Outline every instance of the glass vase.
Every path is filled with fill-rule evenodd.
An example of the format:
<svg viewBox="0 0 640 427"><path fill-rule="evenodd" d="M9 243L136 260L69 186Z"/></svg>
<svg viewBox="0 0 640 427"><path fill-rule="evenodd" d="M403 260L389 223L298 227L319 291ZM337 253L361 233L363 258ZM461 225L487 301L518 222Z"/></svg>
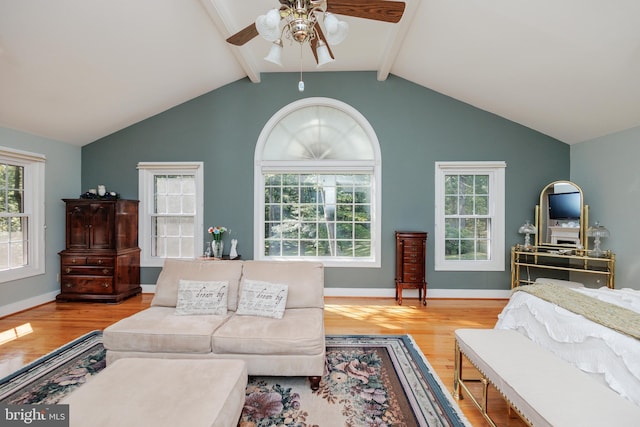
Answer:
<svg viewBox="0 0 640 427"><path fill-rule="evenodd" d="M212 256L216 258L222 258L224 245L223 241L219 240L213 240L211 243L212 252Z"/></svg>

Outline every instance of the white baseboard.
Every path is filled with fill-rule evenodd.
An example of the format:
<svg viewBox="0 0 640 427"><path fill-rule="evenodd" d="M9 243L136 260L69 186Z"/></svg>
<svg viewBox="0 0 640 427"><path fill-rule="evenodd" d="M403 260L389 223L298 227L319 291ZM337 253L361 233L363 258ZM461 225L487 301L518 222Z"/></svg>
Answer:
<svg viewBox="0 0 640 427"><path fill-rule="evenodd" d="M23 300L13 303L1 306L0 307L0 317L7 316L21 311L26 310L45 303L55 300L55 297L61 292L58 290L52 292Z"/></svg>
<svg viewBox="0 0 640 427"><path fill-rule="evenodd" d="M142 293L146 293L155 294L155 290L156 286L151 284L146 285L142 284L144 285L141 285L142 289Z"/></svg>

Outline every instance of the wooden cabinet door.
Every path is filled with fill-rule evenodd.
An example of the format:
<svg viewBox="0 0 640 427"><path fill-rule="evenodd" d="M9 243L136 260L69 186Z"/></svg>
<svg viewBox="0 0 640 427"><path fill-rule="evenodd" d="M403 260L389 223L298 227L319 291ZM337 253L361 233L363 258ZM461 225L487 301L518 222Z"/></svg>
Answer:
<svg viewBox="0 0 640 427"><path fill-rule="evenodd" d="M114 249L114 234L115 206L113 203L97 203L91 205L91 217L88 222L89 244L89 249Z"/></svg>
<svg viewBox="0 0 640 427"><path fill-rule="evenodd" d="M71 250L90 249L114 249L114 217L115 209L113 203L97 203L68 203L66 212L67 218L67 240L66 248Z"/></svg>
<svg viewBox="0 0 640 427"><path fill-rule="evenodd" d="M91 210L90 205L82 204L67 204L66 217L66 249L88 249L89 247L88 221L91 215L90 214Z"/></svg>

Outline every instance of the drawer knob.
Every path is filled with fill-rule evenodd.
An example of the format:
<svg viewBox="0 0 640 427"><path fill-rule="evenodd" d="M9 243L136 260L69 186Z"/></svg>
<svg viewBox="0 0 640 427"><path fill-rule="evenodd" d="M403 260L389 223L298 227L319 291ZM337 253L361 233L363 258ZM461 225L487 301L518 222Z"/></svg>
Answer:
<svg viewBox="0 0 640 427"><path fill-rule="evenodd" d="M101 259L100 259L96 262L100 265L103 264L103 260Z"/></svg>
<svg viewBox="0 0 640 427"><path fill-rule="evenodd" d="M102 270L103 274L107 274L109 273L109 269L105 268Z"/></svg>
<svg viewBox="0 0 640 427"><path fill-rule="evenodd" d="M109 286L109 284L108 283L104 283L101 285L105 288L108 288Z"/></svg>
<svg viewBox="0 0 640 427"><path fill-rule="evenodd" d="M68 288L71 288L72 286L73 285L69 283L65 283L65 284L64 286Z"/></svg>
<svg viewBox="0 0 640 427"><path fill-rule="evenodd" d="M76 263L76 259L74 258L72 258L71 261L72 263Z"/></svg>

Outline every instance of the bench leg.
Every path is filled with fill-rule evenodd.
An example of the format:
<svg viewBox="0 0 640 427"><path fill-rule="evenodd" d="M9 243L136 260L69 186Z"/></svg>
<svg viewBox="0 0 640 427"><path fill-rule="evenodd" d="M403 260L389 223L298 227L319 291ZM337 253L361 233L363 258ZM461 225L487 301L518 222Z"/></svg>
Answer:
<svg viewBox="0 0 640 427"><path fill-rule="evenodd" d="M454 356L455 360L454 365L454 376L453 397L459 400L463 399L462 393L460 393L460 379L462 375L462 356L457 339L455 342L455 352Z"/></svg>
<svg viewBox="0 0 640 427"><path fill-rule="evenodd" d="M462 389L466 393L473 403L480 411L487 423L493 427L497 427L494 421L493 421L488 413L488 396L489 380L481 374L481 379L465 379L462 372L463 360L464 356L460 348L458 341L456 339L455 344L455 352L454 356L455 360L454 365L454 379L453 396L455 399L462 400L463 396ZM480 400L474 395L468 387L467 382L478 382L482 384L482 396Z"/></svg>

